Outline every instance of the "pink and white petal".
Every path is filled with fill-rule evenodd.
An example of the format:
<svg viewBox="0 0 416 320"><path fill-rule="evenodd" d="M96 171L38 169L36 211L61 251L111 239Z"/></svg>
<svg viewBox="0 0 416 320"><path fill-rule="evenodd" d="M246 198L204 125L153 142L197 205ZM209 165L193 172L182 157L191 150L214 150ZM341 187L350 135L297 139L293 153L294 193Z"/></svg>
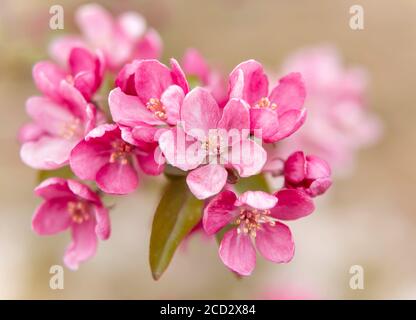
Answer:
<svg viewBox="0 0 416 320"><path fill-rule="evenodd" d="M251 274L255 267L256 263L256 252L254 247L251 241L250 237L243 233L239 234L237 233L237 229L233 227L233 229L225 233L220 245L219 250L219 255L224 264L233 271L243 276L247 276Z"/></svg>
<svg viewBox="0 0 416 320"><path fill-rule="evenodd" d="M180 66L177 60L173 58L170 59L171 71L171 75L173 82L181 88L185 94L189 92L189 86L184 72Z"/></svg>
<svg viewBox="0 0 416 320"><path fill-rule="evenodd" d="M263 257L273 262L278 263L286 263L291 261L294 255L295 247L291 232L289 228L285 225L277 221L273 227L267 224L262 224L261 229L257 231L256 238L256 247Z"/></svg>
<svg viewBox="0 0 416 320"><path fill-rule="evenodd" d="M160 99L162 104L165 108L167 117L167 122L171 125L176 125L180 118L180 109L182 105L185 94L181 87L175 85L171 85L164 91Z"/></svg>
<svg viewBox="0 0 416 320"><path fill-rule="evenodd" d="M216 129L221 116L220 108L214 98L208 90L198 87L191 91L186 95L181 108L181 119L183 122L184 128L186 133L197 138L203 136L207 137L210 129Z"/></svg>
<svg viewBox="0 0 416 320"><path fill-rule="evenodd" d="M298 151L293 153L289 156L285 162L284 169L285 179L292 183L296 184L301 182L305 179L306 167L306 161L304 153L302 151Z"/></svg>
<svg viewBox="0 0 416 320"><path fill-rule="evenodd" d="M312 182L307 191L312 197L314 197L322 194L326 192L326 191L332 184L332 180L329 178L321 178Z"/></svg>
<svg viewBox="0 0 416 320"><path fill-rule="evenodd" d="M65 79L66 75L65 71L57 65L51 62L47 61L42 61L35 64L32 71L34 81L38 89L45 95L49 97L58 102L63 101L59 94L59 84L61 80Z"/></svg>
<svg viewBox="0 0 416 320"><path fill-rule="evenodd" d="M238 197L238 199L236 205L241 206L246 205L250 207L255 209L266 210L271 209L275 206L278 201L278 200L275 196L265 192L261 191L246 191Z"/></svg>
<svg viewBox="0 0 416 320"><path fill-rule="evenodd" d="M311 155L307 155L309 156L306 156L306 173L305 177L308 179L316 179L329 177L331 174L331 169L328 163L324 160L316 156Z"/></svg>
<svg viewBox="0 0 416 320"><path fill-rule="evenodd" d="M227 130L229 132L233 130L238 130L241 135L241 139L245 139L248 137L250 128L250 118L249 107L245 101L240 99L230 99L223 109L223 112L221 118L218 123L218 128Z"/></svg>
<svg viewBox="0 0 416 320"><path fill-rule="evenodd" d="M186 74L196 76L201 79L202 83L206 84L210 75L210 69L205 59L199 52L199 51L193 48L186 49L182 62L183 68Z"/></svg>
<svg viewBox="0 0 416 320"><path fill-rule="evenodd" d="M278 199L278 203L271 211L271 215L277 219L286 220L294 220L310 215L314 211L315 207L313 202L311 198L304 191L296 189L282 189L274 194Z"/></svg>
<svg viewBox="0 0 416 320"><path fill-rule="evenodd" d="M68 202L68 198L56 198L54 199L46 200L37 208L32 219L32 229L39 235L54 235L67 229L70 225L71 221L69 213L67 207Z"/></svg>
<svg viewBox="0 0 416 320"><path fill-rule="evenodd" d="M96 181L99 188L103 191L110 194L127 194L133 192L137 188L139 180L136 170L129 164L122 164L118 162L108 163L101 168L97 173L96 177Z"/></svg>
<svg viewBox="0 0 416 320"><path fill-rule="evenodd" d="M138 154L137 156L137 160L140 167L144 173L149 175L156 176L160 174L164 171L164 158L159 156L161 155L156 151L158 150L155 150L151 152L143 152Z"/></svg>
<svg viewBox="0 0 416 320"><path fill-rule="evenodd" d="M95 232L97 236L100 240L106 240L110 237L111 231L111 224L110 219L109 212L107 208L103 206L94 206L95 217L96 221Z"/></svg>
<svg viewBox="0 0 416 320"><path fill-rule="evenodd" d="M168 163L185 171L192 170L201 164L205 158L206 152L201 146L200 142L186 135L182 128L176 127L161 134L158 140L160 149Z"/></svg>
<svg viewBox="0 0 416 320"><path fill-rule="evenodd" d="M163 45L161 38L158 32L153 29L149 29L143 37L139 41L136 48L136 52L135 57L139 59L159 59L162 53Z"/></svg>
<svg viewBox="0 0 416 320"><path fill-rule="evenodd" d="M135 75L135 88L138 96L144 105L152 98L156 98L159 99L164 91L173 83L170 70L163 64L156 60L142 60L137 64L137 69Z"/></svg>
<svg viewBox="0 0 416 320"><path fill-rule="evenodd" d="M98 194L93 191L86 185L77 181L72 179L68 179L67 181L68 187L74 195L87 201L95 203L97 205L102 205L101 199L99 198Z"/></svg>
<svg viewBox="0 0 416 320"><path fill-rule="evenodd" d="M97 236L95 232L95 219L90 219L79 224L72 224L71 232L72 236L72 241L66 250L64 257L64 262L67 267L73 270L77 270L80 263L85 261L91 258L95 255L97 247Z"/></svg>
<svg viewBox="0 0 416 320"><path fill-rule="evenodd" d="M72 84L65 80L61 80L59 88L60 94L67 103L70 108L72 113L79 118L86 121L88 117L87 112L87 108L89 104L85 99L82 93Z"/></svg>
<svg viewBox="0 0 416 320"><path fill-rule="evenodd" d="M44 136L38 140L24 143L21 148L20 155L23 162L29 166L36 169L46 170L55 169L63 166L68 163L70 153L72 149L77 143L79 141L73 140L69 140L48 136Z"/></svg>
<svg viewBox="0 0 416 320"><path fill-rule="evenodd" d="M246 101L249 105L254 106L262 97L267 97L268 93L268 79L261 64L254 60L249 60L239 64L231 73L229 78L230 84L230 89L232 94L229 98L240 98ZM243 79L243 85L241 88L241 77L239 74L239 70L242 70L244 78Z"/></svg>
<svg viewBox="0 0 416 320"><path fill-rule="evenodd" d="M223 188L225 186L228 174L226 170L223 166L214 164L209 164L191 171L188 175L186 179L189 188L192 193L199 199L206 199L220 192Z"/></svg>
<svg viewBox="0 0 416 320"><path fill-rule="evenodd" d="M47 200L59 198L69 198L73 197L75 200L75 196L69 188L68 184L66 179L54 177L55 178L49 178L45 180L41 183L35 188L34 193L38 196L43 198Z"/></svg>
<svg viewBox="0 0 416 320"><path fill-rule="evenodd" d="M72 124L75 120L75 118L71 111L63 105L55 102L48 98L42 97L30 97L26 102L26 111L31 118L35 121L37 125L45 131L53 135L61 135L66 126Z"/></svg>
<svg viewBox="0 0 416 320"><path fill-rule="evenodd" d="M297 110L301 109L304 103L306 96L306 91L304 83L301 74L295 72L287 75L279 80L279 84L274 88L270 94L269 98L271 102L277 104L277 108L276 110L279 116L285 113L290 110Z"/></svg>
<svg viewBox="0 0 416 320"><path fill-rule="evenodd" d="M253 132L256 137L264 140L268 139L274 135L278 131L279 127L279 121L276 112L272 110L264 108L250 108L250 126L251 132Z"/></svg>
<svg viewBox="0 0 416 320"><path fill-rule="evenodd" d="M124 66L118 74L116 79L115 81L116 87L119 87L126 94L135 96L136 94L134 79L134 75L138 65L140 61L139 60L135 60L125 65Z"/></svg>
<svg viewBox="0 0 416 320"><path fill-rule="evenodd" d="M225 190L214 197L208 204L205 208L202 222L204 230L208 235L212 235L216 233L232 221L236 214L234 211L236 209L235 202L237 198L234 192L229 190Z"/></svg>
<svg viewBox="0 0 416 320"><path fill-rule="evenodd" d="M45 131L38 125L36 123L30 122L31 123L27 123L21 127L18 133L18 139L20 143L22 143L30 141L34 141L38 139L43 135L45 134Z"/></svg>
<svg viewBox="0 0 416 320"><path fill-rule="evenodd" d="M262 169L266 162L267 158L267 154L263 147L254 141L249 139L242 140L244 141L233 144L227 156L230 163L237 171L241 177L246 177L254 175L259 173Z"/></svg>
<svg viewBox="0 0 416 320"><path fill-rule="evenodd" d="M120 15L117 20L117 24L118 28L122 31L123 35L128 38L131 42L135 42L140 39L143 35L146 29L146 20L139 14L135 12L131 11L129 12L125 12Z"/></svg>
<svg viewBox="0 0 416 320"><path fill-rule="evenodd" d="M80 37L74 36L64 36L53 39L49 47L48 51L53 60L58 62L62 66L66 66L69 58L70 53L73 48L83 48L87 49L87 45Z"/></svg>
<svg viewBox="0 0 416 320"><path fill-rule="evenodd" d="M115 23L110 13L101 6L97 4L87 4L78 8L75 15L75 19L84 37L92 44L97 47L101 47L105 45L109 41L111 41L114 34L115 27Z"/></svg>
<svg viewBox="0 0 416 320"><path fill-rule="evenodd" d="M95 180L97 173L105 164L109 162L110 156L112 149L110 143L106 143L99 141L95 141L98 139L91 139L88 141L83 140L79 143L73 148L71 152L69 161L71 168L75 175L81 179L90 180Z"/></svg>
<svg viewBox="0 0 416 320"><path fill-rule="evenodd" d="M307 112L305 108L299 110L294 110L288 111L283 114L279 116L279 127L277 132L272 136L264 140L267 142L276 142L285 138L291 135L297 131L304 123L306 119Z"/></svg>
<svg viewBox="0 0 416 320"><path fill-rule="evenodd" d="M115 88L110 92L109 97L109 105L111 114L114 121L121 124L128 126L133 126L138 125L144 122L150 125L163 125L164 122L156 118L153 113L146 108L138 97L125 94L120 88Z"/></svg>

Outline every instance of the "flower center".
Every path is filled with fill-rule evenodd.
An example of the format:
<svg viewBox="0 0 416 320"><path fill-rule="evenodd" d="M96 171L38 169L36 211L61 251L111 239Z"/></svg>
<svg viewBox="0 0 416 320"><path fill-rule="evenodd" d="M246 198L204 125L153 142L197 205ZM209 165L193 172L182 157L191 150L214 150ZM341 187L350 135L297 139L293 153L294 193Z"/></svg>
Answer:
<svg viewBox="0 0 416 320"><path fill-rule="evenodd" d="M277 104L275 103L271 103L269 99L266 97L262 97L254 106L254 108L261 109L268 108L272 110L275 110L277 108Z"/></svg>
<svg viewBox="0 0 416 320"><path fill-rule="evenodd" d="M70 122L66 123L62 129L60 135L63 138L69 140L73 138L75 136L80 136L82 135L82 131L81 120L78 118L76 118Z"/></svg>
<svg viewBox="0 0 416 320"><path fill-rule="evenodd" d="M218 156L222 154L227 146L225 143L226 139L218 133L214 133L210 132L208 136L204 142L202 142L202 148L206 150L206 152L210 155Z"/></svg>
<svg viewBox="0 0 416 320"><path fill-rule="evenodd" d="M156 117L161 120L165 120L167 119L166 110L164 106L159 99L155 98L150 98L148 102L146 104L146 108L152 112L153 112Z"/></svg>
<svg viewBox="0 0 416 320"><path fill-rule="evenodd" d="M71 217L73 222L80 224L90 219L89 207L88 203L87 203L83 201L72 201L68 202L67 207L68 212Z"/></svg>
<svg viewBox="0 0 416 320"><path fill-rule="evenodd" d="M119 162L124 165L128 163L128 158L133 150L133 146L121 140L116 140L111 143L113 150L110 156L110 158L109 162L112 163Z"/></svg>
<svg viewBox="0 0 416 320"><path fill-rule="evenodd" d="M240 215L236 219L234 223L238 225L237 230L238 234L243 233L252 236L254 239L256 236L257 230L261 228L261 224L268 224L271 226L275 226L276 219L270 216L270 210L250 209L244 208L240 210Z"/></svg>

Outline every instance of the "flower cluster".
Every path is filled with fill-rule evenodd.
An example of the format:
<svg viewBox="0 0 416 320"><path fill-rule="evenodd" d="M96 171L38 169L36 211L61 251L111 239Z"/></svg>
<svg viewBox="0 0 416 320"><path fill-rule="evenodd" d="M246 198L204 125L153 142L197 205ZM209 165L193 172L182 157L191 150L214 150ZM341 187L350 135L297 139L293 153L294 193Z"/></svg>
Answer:
<svg viewBox="0 0 416 320"><path fill-rule="evenodd" d="M50 178L42 182L34 192L45 200L35 212L32 223L34 231L41 235L52 235L70 228L73 240L67 249L64 260L69 268L76 269L80 263L95 255L97 239L106 240L110 235L110 221L108 211L101 199L105 194L122 195L129 194L138 188L141 175L157 175L174 172L185 179L190 192L199 200L205 201L201 226L209 236L225 230L219 250L219 256L226 266L238 274L249 275L255 267L256 253L253 244L265 259L278 263L290 262L294 253L294 242L289 228L280 221L298 219L314 212L313 198L324 193L331 186L330 168L324 160L297 150L280 164L272 164L267 145L277 143L295 133L306 120L305 98L306 90L300 73L292 72L282 77L275 85L271 85L261 64L254 60L245 61L236 66L227 79L207 64L202 56L194 49L187 50L181 64L172 58L167 66L158 60L162 44L154 29L147 30L145 20L135 13L124 13L115 20L102 8L96 5L85 5L78 10L76 18L84 37L66 37L54 40L50 52L55 62L47 61L37 63L33 69L33 79L42 96L28 98L26 108L32 120L20 130L21 156L24 163L38 170L55 170L69 165L75 179ZM273 192L250 190L237 194L235 186L239 181L271 171L277 165L284 180L283 186ZM108 110L97 102L97 93L107 73L115 75L115 81L111 91L99 93L108 97Z"/></svg>

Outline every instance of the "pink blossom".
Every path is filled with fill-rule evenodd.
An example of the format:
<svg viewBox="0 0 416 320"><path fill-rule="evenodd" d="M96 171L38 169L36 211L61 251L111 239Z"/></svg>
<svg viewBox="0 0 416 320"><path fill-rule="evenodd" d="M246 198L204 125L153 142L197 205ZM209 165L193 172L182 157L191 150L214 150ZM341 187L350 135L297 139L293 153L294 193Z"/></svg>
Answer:
<svg viewBox="0 0 416 320"><path fill-rule="evenodd" d="M118 88L111 90L109 97L109 105L113 120L122 125L130 127L134 127L144 123L153 126L172 126L176 125L179 119L180 108L185 95L189 90L188 84L181 68L175 59L171 59L171 69L156 60L136 60L129 64L123 67L116 80L116 84Z"/></svg>
<svg viewBox="0 0 416 320"><path fill-rule="evenodd" d="M330 47L317 47L299 51L291 56L285 63L283 69L284 73L296 71L301 72L305 79L305 83L308 94L305 104L308 110L308 119L303 127L288 140L279 145L280 155L284 157L296 150L300 150L317 155L327 160L338 172L345 173L351 168L358 150L375 142L380 137L381 127L379 119L369 112L365 97L368 81L368 77L364 69L355 67L346 68L343 64L341 58L336 50Z"/></svg>
<svg viewBox="0 0 416 320"><path fill-rule="evenodd" d="M63 166L67 164L71 150L98 122L102 121L103 116L96 108L93 104L87 102L81 93L72 85L65 80L61 80L57 85L56 89L59 94L55 97L50 97L56 92L52 90L48 97L32 97L27 100L26 105L26 110L33 121L22 127L19 133L19 138L22 144L20 152L22 161L28 165L36 169L55 169ZM46 87L42 89L46 93L51 87Z"/></svg>
<svg viewBox="0 0 416 320"><path fill-rule="evenodd" d="M145 59L152 58L157 58L161 55L162 45L161 40L157 32L152 29L147 29L145 19L140 15L134 12L126 12L114 19L109 12L97 4L88 4L80 7L76 13L76 21L82 33L82 37L70 36L58 38L51 44L50 51L51 56L60 61L66 61L70 51L74 46L95 49L100 49L104 54L107 67L112 70L117 70L124 64L135 58Z"/></svg>
<svg viewBox="0 0 416 320"><path fill-rule="evenodd" d="M291 73L280 79L278 84L269 92L269 80L263 69L262 65L254 60L248 60L238 65L230 74L230 98L240 98L245 100L250 106L251 129L255 134L257 130L261 130L262 139L266 142L275 142L289 136L299 129L304 122L306 117L306 110L303 106L306 94L301 75L298 73Z"/></svg>
<svg viewBox="0 0 416 320"><path fill-rule="evenodd" d="M71 179L51 178L41 183L35 190L36 195L43 198L45 200L35 211L32 222L32 227L35 232L40 235L54 235L63 231L70 229L72 237L72 241L66 250L64 257L65 265L69 268L74 270L78 268L80 263L89 259L95 254L97 246L97 237L102 240L108 239L110 235L110 220L107 208L104 207L98 195L85 185Z"/></svg>
<svg viewBox="0 0 416 320"><path fill-rule="evenodd" d="M186 49L186 51L182 60L183 69L189 80L190 76L196 83L196 85L203 87L210 91L216 100L220 107L223 107L226 103L228 99L225 80L222 74L216 70L212 69L209 65L205 59L199 52L199 51L193 48Z"/></svg>
<svg viewBox="0 0 416 320"><path fill-rule="evenodd" d="M205 232L209 235L215 234L228 225L232 228L225 233L219 248L219 255L224 264L233 271L245 276L250 275L255 268L256 260L256 254L255 247L264 258L276 263L288 263L293 257L295 248L290 229L278 220L292 220L310 214L314 209L311 199L296 190L283 189L277 193L273 195L260 191L248 191L237 197L235 193L229 190L225 190L214 197L204 210L203 225Z"/></svg>
<svg viewBox="0 0 416 320"><path fill-rule="evenodd" d="M163 163L156 162L155 151L158 144L151 139L147 141L143 132L151 130L153 128L143 126L140 128L134 128L141 132L137 133L127 128L120 129L116 124L104 124L96 128L89 132L85 139L78 143L71 152L70 161L70 166L73 171L80 179L89 180L95 180L99 188L107 193L114 194L126 194L132 192L137 188L139 180L136 168L140 167L146 174L155 175L160 174L164 168Z"/></svg>
<svg viewBox="0 0 416 320"><path fill-rule="evenodd" d="M313 197L323 194L332 184L330 167L324 160L312 155L305 156L303 152L297 151L288 157L284 165L284 170L285 186L288 188L293 188L304 191L307 194Z"/></svg>
<svg viewBox="0 0 416 320"><path fill-rule="evenodd" d="M88 102L98 89L102 83L104 72L104 61L100 50L94 54L85 48L71 48L68 59L62 67L50 61L42 61L37 63L33 69L33 77L36 85L43 94L58 102L62 102L64 99L61 87L61 82L66 81L80 92Z"/></svg>
<svg viewBox="0 0 416 320"><path fill-rule="evenodd" d="M254 141L249 139L249 131L250 125L248 105L241 99L230 99L222 110L210 92L203 88L197 87L187 94L183 102L181 110L181 117L182 125L161 134L159 138L159 147L170 164L186 171L191 171L187 176L187 184L194 195L200 199L205 199L216 194L222 190L226 183L228 174L227 169L236 170L239 175L243 177L251 176L260 172L266 160L266 151ZM237 139L230 140L229 133L237 133Z"/></svg>

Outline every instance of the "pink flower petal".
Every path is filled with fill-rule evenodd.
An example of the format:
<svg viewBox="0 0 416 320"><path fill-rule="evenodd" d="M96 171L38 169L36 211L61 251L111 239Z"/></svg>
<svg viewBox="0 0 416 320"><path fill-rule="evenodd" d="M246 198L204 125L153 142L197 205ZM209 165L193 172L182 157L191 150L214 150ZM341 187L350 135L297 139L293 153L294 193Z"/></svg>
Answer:
<svg viewBox="0 0 416 320"><path fill-rule="evenodd" d="M99 170L109 161L111 152L111 145L104 143L101 141L94 141L94 138L89 141L84 141L84 140L79 143L72 149L70 157L70 164L71 168L75 175L81 179L88 180L95 180L96 175Z"/></svg>
<svg viewBox="0 0 416 320"><path fill-rule="evenodd" d="M19 142L23 144L25 142L38 140L41 136L45 133L43 129L38 125L35 123L31 122L26 124L21 127L18 134L18 138Z"/></svg>
<svg viewBox="0 0 416 320"><path fill-rule="evenodd" d="M214 197L208 204L205 208L202 222L205 232L209 235L213 235L229 223L230 223L235 216L234 210L236 209L235 202L237 198L234 192L227 190L225 190Z"/></svg>
<svg viewBox="0 0 416 320"><path fill-rule="evenodd" d="M275 196L262 191L246 191L238 197L238 206L247 205L252 208L263 210L271 209L271 208L275 207L276 203L278 202L278 200Z"/></svg>
<svg viewBox="0 0 416 320"><path fill-rule="evenodd" d="M47 61L44 61L36 63L32 70L34 80L36 85L41 92L47 96L58 102L63 101L59 94L59 84L61 80L65 79L66 75L64 70L63 70L55 64L51 62Z"/></svg>
<svg viewBox="0 0 416 320"><path fill-rule="evenodd" d="M97 205L102 205L101 201L98 195L94 192L86 185L75 180L71 179L67 179L67 183L68 187L74 195L75 195L79 198L86 200L93 203Z"/></svg>
<svg viewBox="0 0 416 320"><path fill-rule="evenodd" d="M192 193L199 199L205 199L218 193L222 190L226 183L227 177L228 175L226 170L220 165L210 164L201 167L194 170L189 173L186 179L188 186Z"/></svg>
<svg viewBox="0 0 416 320"><path fill-rule="evenodd" d="M257 231L256 240L256 246L261 255L267 259L273 262L280 263L286 263L290 261L293 257L295 248L290 229L285 225L277 221L274 226L270 226L266 224L262 224L262 228Z"/></svg>
<svg viewBox="0 0 416 320"><path fill-rule="evenodd" d="M83 48L87 49L87 45L80 37L72 36L63 36L57 38L53 40L49 46L49 54L53 60L58 62L62 66L66 66L70 53L73 48Z"/></svg>
<svg viewBox="0 0 416 320"><path fill-rule="evenodd" d="M287 159L284 167L285 179L292 183L299 183L304 180L305 176L306 164L304 153L300 151L299 151L292 153Z"/></svg>
<svg viewBox="0 0 416 320"><path fill-rule="evenodd" d="M129 164L122 164L118 162L113 163L109 163L105 165L97 172L96 179L97 184L100 189L107 193L112 194L127 194L133 192L137 188L139 180L138 181L138 176L134 168Z"/></svg>
<svg viewBox="0 0 416 320"><path fill-rule="evenodd" d="M148 110L142 103L140 99L134 96L128 95L122 92L120 88L115 88L110 92L109 97L109 105L111 114L114 121L121 124L128 126L133 126L138 125L144 122L150 125L163 125L164 122L156 118L153 113Z"/></svg>
<svg viewBox="0 0 416 320"><path fill-rule="evenodd" d="M135 86L137 94L143 104L146 104L151 98L155 98L159 99L164 91L171 85L174 84L172 80L171 73L167 67L156 60L141 60L138 65L135 75Z"/></svg>
<svg viewBox="0 0 416 320"><path fill-rule="evenodd" d="M77 144L77 140L69 140L47 136L44 136L38 140L24 143L21 148L20 153L21 158L24 163L33 168L46 170L55 169L63 166L68 163L70 153L73 147Z"/></svg>
<svg viewBox="0 0 416 320"><path fill-rule="evenodd" d="M181 108L181 120L185 123L183 123L186 133L192 136L201 137L201 134L207 137L210 129L216 129L221 116L221 112L216 101L210 93L205 89L198 87L191 91L186 95Z"/></svg>
<svg viewBox="0 0 416 320"><path fill-rule="evenodd" d="M279 116L279 125L278 130L273 136L263 139L267 142L276 142L285 138L291 135L297 131L304 123L306 119L307 112L305 108L304 109L287 111Z"/></svg>
<svg viewBox="0 0 416 320"><path fill-rule="evenodd" d="M124 65L124 66L118 74L117 77L115 81L116 86L120 88L126 94L135 96L136 95L137 95L135 87L134 76L135 73L140 62L140 60L135 60L130 63Z"/></svg>
<svg viewBox="0 0 416 320"><path fill-rule="evenodd" d="M295 220L307 216L313 212L315 208L314 204L312 200L306 193L301 190L293 189L282 189L274 194L278 199L277 205L271 210L271 214L275 217L282 220Z"/></svg>
<svg viewBox="0 0 416 320"><path fill-rule="evenodd" d="M267 158L267 154L263 147L258 144L254 141L247 139L233 145L230 150L228 155L228 159L232 165L237 171L241 177L246 177L254 175L260 172L265 164Z"/></svg>
<svg viewBox="0 0 416 320"><path fill-rule="evenodd" d="M73 192L69 189L68 184L66 179L60 178L48 178L36 187L34 191L36 195L45 199L45 200L49 200L59 198L69 198L74 197Z"/></svg>
<svg viewBox="0 0 416 320"><path fill-rule="evenodd" d="M223 112L221 118L218 123L218 128L224 129L228 132L235 130L239 132L241 136L241 140L247 138L249 134L250 124L250 118L249 107L244 100L236 99L230 99L223 109Z"/></svg>
<svg viewBox="0 0 416 320"><path fill-rule="evenodd" d="M139 154L137 157L137 160L140 167L143 171L146 174L155 176L160 174L162 173L164 169L164 165L163 158L161 157L157 158L158 153L157 155L156 150L148 153Z"/></svg>
<svg viewBox="0 0 416 320"><path fill-rule="evenodd" d="M274 136L279 129L279 121L276 112L272 110L265 108L250 108L250 128L256 137L266 140Z"/></svg>
<svg viewBox="0 0 416 320"><path fill-rule="evenodd" d="M184 131L179 127L175 127L174 129L168 130L161 134L158 140L160 148L168 163L185 171L191 170L200 165L206 156L206 152L201 146L200 142L186 135Z"/></svg>
<svg viewBox="0 0 416 320"><path fill-rule="evenodd" d="M62 135L63 132L66 126L73 124L76 120L76 119L69 109L63 105L55 102L48 98L40 97L30 97L26 102L26 111L31 118L35 121L37 125L45 131L53 135Z"/></svg>
<svg viewBox="0 0 416 320"><path fill-rule="evenodd" d="M316 156L311 155L307 155L309 156L306 156L306 174L305 178L308 179L316 179L329 177L331 174L331 169L327 162L324 160Z"/></svg>
<svg viewBox="0 0 416 320"><path fill-rule="evenodd" d="M176 85L172 85L167 88L163 93L160 100L162 104L166 109L167 121L170 125L176 125L180 118L180 109L185 95L181 87Z"/></svg>
<svg viewBox="0 0 416 320"><path fill-rule="evenodd" d="M229 78L230 84L230 89L232 93L231 98L240 98L246 101L249 105L253 106L262 98L268 96L268 80L266 75L261 64L254 60L249 60L239 64L231 73ZM239 70L242 70L244 78L242 88L239 78ZM236 90L236 86L240 87Z"/></svg>
<svg viewBox="0 0 416 320"><path fill-rule="evenodd" d="M256 253L253 245L251 241L250 237L244 234L238 234L236 228L234 228L225 234L221 242L219 249L219 254L221 259L226 266L235 272L241 275L246 276L250 275L254 269L256 264Z"/></svg>
<svg viewBox="0 0 416 320"><path fill-rule="evenodd" d="M279 115L281 115L290 110L294 109L299 110L303 105L305 100L306 94L305 86L303 82L302 77L300 73L290 73L284 77L279 80L279 84L274 88L270 94L269 98L271 102L277 104L277 111Z"/></svg>
<svg viewBox="0 0 416 320"><path fill-rule="evenodd" d="M97 237L95 231L95 219L90 219L80 224L73 223L71 230L72 241L66 250L64 257L64 262L67 267L73 270L78 269L80 263L85 261L89 259L95 255L97 247Z"/></svg>
<svg viewBox="0 0 416 320"><path fill-rule="evenodd" d="M136 47L137 48L136 57L140 59L159 59L162 53L163 45L161 38L157 31L153 29L149 29L143 37L139 41Z"/></svg>
<svg viewBox="0 0 416 320"><path fill-rule="evenodd" d="M177 61L173 58L170 59L171 71L171 75L173 82L177 85L182 88L182 89L185 94L189 92L189 86L184 72Z"/></svg>
<svg viewBox="0 0 416 320"><path fill-rule="evenodd" d="M316 179L316 180L312 182L307 191L310 195L314 197L322 194L325 193L328 188L332 185L332 181L331 178L319 178L321 179Z"/></svg>
<svg viewBox="0 0 416 320"><path fill-rule="evenodd" d="M111 225L110 220L109 213L107 208L103 206L94 206L94 208L96 220L95 232L97 236L100 240L106 240L109 238L111 231Z"/></svg>
<svg viewBox="0 0 416 320"><path fill-rule="evenodd" d="M185 53L182 62L183 68L186 74L196 76L201 79L203 84L207 83L210 73L210 69L207 63L202 55L197 50L193 48L188 48Z"/></svg>
<svg viewBox="0 0 416 320"><path fill-rule="evenodd" d="M117 20L117 25L123 34L125 36L132 42L138 41L143 35L146 29L146 20L139 14L135 12L131 11L129 12L125 12L120 15Z"/></svg>
<svg viewBox="0 0 416 320"><path fill-rule="evenodd" d="M48 200L42 203L36 210L32 220L32 228L37 234L42 235L53 235L63 231L67 229L71 222L70 216L67 208L68 198L57 198Z"/></svg>

